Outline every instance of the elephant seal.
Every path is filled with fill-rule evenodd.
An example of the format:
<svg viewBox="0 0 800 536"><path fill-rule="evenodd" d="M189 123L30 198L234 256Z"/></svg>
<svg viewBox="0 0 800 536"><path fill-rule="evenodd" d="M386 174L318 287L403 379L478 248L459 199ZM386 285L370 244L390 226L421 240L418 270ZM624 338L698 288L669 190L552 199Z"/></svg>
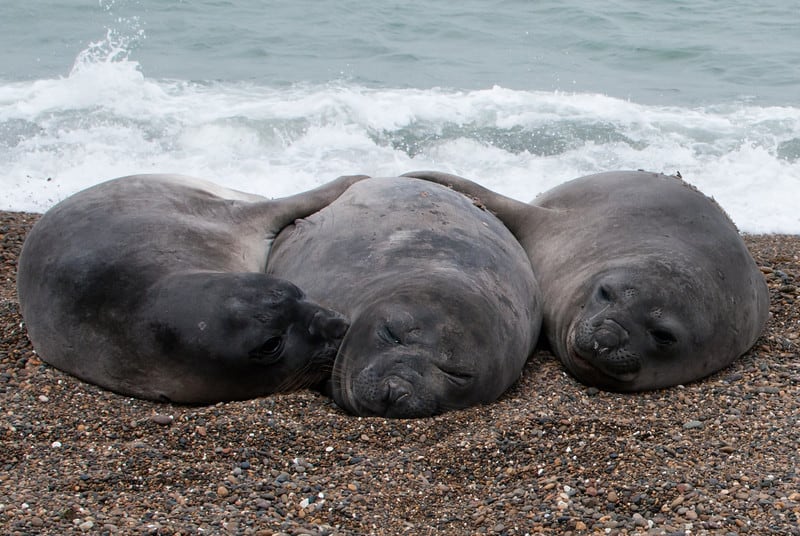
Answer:
<svg viewBox="0 0 800 536"><path fill-rule="evenodd" d="M311 191L275 201L223 188L209 182L179 175L137 175L111 180L74 194L46 212L27 236L19 260L17 287L21 310L33 345L44 361L83 380L128 396L181 403L203 403L248 398L312 385L328 378L337 347L349 324L342 316L308 300L294 284L263 274L272 237L295 218L306 216L325 206L360 177L344 177Z"/></svg>
<svg viewBox="0 0 800 536"><path fill-rule="evenodd" d="M552 350L572 375L585 384L612 391L641 391L688 383L725 367L751 347L762 332L770 310L767 285L733 223L714 201L678 177L640 171L617 171L578 178L547 191L529 205L500 195L463 178L437 172L415 172L408 175L447 185L476 198L499 216L526 249L543 292L543 329Z"/></svg>
<svg viewBox="0 0 800 536"><path fill-rule="evenodd" d="M326 208L286 228L277 236L268 261L267 274L291 280L321 304L340 310L352 323L337 355L329 387L336 404L355 415L397 418L416 418L496 400L518 377L537 340L541 324L540 292L524 250L498 219L457 193L438 185L406 177L374 178L355 184Z"/></svg>

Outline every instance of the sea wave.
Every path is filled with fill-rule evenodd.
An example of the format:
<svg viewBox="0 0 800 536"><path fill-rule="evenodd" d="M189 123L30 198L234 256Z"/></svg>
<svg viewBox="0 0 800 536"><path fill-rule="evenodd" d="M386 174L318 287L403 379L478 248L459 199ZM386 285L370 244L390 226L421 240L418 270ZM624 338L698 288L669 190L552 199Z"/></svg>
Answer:
<svg viewBox="0 0 800 536"><path fill-rule="evenodd" d="M4 162L2 209L42 211L77 190L111 177L144 172L176 172L202 176L231 187L272 197L286 195L315 186L342 174L394 175L414 169L431 168L465 175L510 196L526 200L560 183L585 174L614 169L646 169L681 174L720 203L744 232L800 232L800 107L762 107L741 101L694 107L646 105L598 94L514 90L497 86L479 90L376 88L343 82L275 87L253 83L151 79L125 54L128 44L110 34L80 54L67 77L0 84L0 161Z"/></svg>

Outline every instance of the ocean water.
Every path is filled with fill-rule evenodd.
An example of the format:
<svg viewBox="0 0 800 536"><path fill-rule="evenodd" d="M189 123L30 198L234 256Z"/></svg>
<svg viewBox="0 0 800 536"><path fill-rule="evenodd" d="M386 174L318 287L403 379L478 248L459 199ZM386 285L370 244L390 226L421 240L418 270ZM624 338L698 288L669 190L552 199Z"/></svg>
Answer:
<svg viewBox="0 0 800 536"><path fill-rule="evenodd" d="M0 209L43 211L75 191L106 179L133 173L172 172L199 176L235 188L276 198L310 188L343 174L393 175L417 169L435 169L463 175L523 201L566 180L590 173L616 169L645 169L680 174L718 201L744 232L800 232L800 1L743 2L620 0L600 3L583 0L463 0L457 3L408 0L403 2L207 0L30 0L1 3L0 21Z"/></svg>

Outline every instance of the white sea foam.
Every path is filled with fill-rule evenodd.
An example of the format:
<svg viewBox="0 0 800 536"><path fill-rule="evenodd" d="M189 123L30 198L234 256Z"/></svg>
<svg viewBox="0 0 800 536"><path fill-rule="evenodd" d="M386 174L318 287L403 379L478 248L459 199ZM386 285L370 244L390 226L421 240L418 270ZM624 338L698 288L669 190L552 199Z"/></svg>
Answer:
<svg viewBox="0 0 800 536"><path fill-rule="evenodd" d="M701 108L649 106L596 94L574 94L512 90L499 87L473 91L368 88L355 85L336 84L279 88L241 83L201 83L149 79L108 36L109 46L91 48L80 56L68 77L0 85L0 160L3 164L1 209L42 211L74 192L105 179L133 173L174 172L200 176L227 186L271 197L286 195L313 187L342 174L393 175L416 169L436 169L465 175L507 195L526 200L562 182L581 175L607 170L643 168L671 173L679 170L685 178L718 200L743 231L800 233L800 108L751 106L745 103L730 103Z"/></svg>

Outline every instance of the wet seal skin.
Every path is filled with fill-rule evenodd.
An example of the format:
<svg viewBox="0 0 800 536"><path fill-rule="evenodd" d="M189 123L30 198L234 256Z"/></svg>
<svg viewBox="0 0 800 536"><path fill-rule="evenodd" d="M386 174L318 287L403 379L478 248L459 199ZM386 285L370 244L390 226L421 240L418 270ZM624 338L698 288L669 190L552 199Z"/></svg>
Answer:
<svg viewBox="0 0 800 536"><path fill-rule="evenodd" d="M44 361L84 380L125 395L181 403L205 403L248 398L310 386L329 377L338 346L349 325L340 314L311 301L292 283L263 273L272 239L286 224L320 210L352 184L365 177L343 177L314 190L274 201L232 190L202 180L178 175L137 175L107 181L69 197L46 212L27 236L20 256L17 288L23 317L33 345Z"/></svg>
<svg viewBox="0 0 800 536"><path fill-rule="evenodd" d="M585 384L612 391L641 391L688 383L725 367L753 345L764 328L770 310L766 283L733 223L715 202L678 177L640 171L616 171L578 178L547 191L528 204L502 196L462 177L436 172L413 172L408 175L447 185L477 200L499 216L526 249L543 293L543 329L551 349L574 377Z"/></svg>
<svg viewBox="0 0 800 536"><path fill-rule="evenodd" d="M358 182L323 210L284 229L276 239L266 270L269 275L290 279L308 293L309 297L346 315L352 324L340 347L328 389L339 406L354 414L404 418L423 417L496 400L518 377L537 340L541 324L540 292L529 262L519 243L498 219L458 193L432 183L404 177L387 177Z"/></svg>

